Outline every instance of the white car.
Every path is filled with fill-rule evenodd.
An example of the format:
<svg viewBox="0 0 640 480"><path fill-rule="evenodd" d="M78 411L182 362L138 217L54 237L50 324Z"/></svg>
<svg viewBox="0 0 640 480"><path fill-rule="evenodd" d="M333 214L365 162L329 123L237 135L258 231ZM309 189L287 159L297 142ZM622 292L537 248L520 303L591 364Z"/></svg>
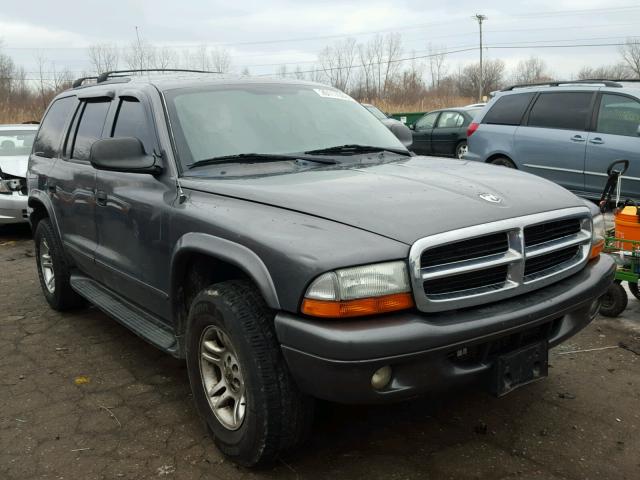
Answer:
<svg viewBox="0 0 640 480"><path fill-rule="evenodd" d="M32 124L18 124L14 125L0 125L0 225L28 222L27 211L27 197L26 175L29 155L38 129L38 125Z"/></svg>

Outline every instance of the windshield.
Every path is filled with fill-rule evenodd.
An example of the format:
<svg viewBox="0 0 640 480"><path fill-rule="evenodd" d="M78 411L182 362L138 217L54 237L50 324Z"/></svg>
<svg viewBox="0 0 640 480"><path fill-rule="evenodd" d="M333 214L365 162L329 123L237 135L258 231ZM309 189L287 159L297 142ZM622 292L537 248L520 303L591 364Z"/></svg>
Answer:
<svg viewBox="0 0 640 480"><path fill-rule="evenodd" d="M166 96L169 114L181 163L184 168L197 161L216 157L251 153L268 154L288 154L322 149L341 145L354 144L405 150L401 142L380 122L349 96L333 88L310 85L286 84L242 84L187 88L166 91Z"/></svg>
<svg viewBox="0 0 640 480"><path fill-rule="evenodd" d="M376 107L372 105L364 105L366 109L370 111L374 116L380 120L383 120L389 118L383 112Z"/></svg>
<svg viewBox="0 0 640 480"><path fill-rule="evenodd" d="M0 130L0 156L26 156L30 154L36 133L36 130Z"/></svg>

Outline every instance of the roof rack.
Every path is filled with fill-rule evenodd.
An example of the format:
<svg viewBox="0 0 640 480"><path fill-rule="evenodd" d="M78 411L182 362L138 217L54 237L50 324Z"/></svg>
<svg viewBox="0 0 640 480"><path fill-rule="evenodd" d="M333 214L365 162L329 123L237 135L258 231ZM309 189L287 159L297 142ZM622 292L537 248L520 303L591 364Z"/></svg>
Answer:
<svg viewBox="0 0 640 480"><path fill-rule="evenodd" d="M97 81L98 76L87 76L89 77L84 77L74 80L72 84L72 88L76 88L82 86L85 81L88 80L95 80Z"/></svg>
<svg viewBox="0 0 640 480"><path fill-rule="evenodd" d="M223 72L202 70L186 69L178 69L159 68L155 69L139 69L123 70L109 71L99 74L98 77L92 77L97 79L97 83L101 83L107 80L112 77L119 77L126 76L121 74L136 73L161 72L174 72L197 73L219 74Z"/></svg>
<svg viewBox="0 0 640 480"><path fill-rule="evenodd" d="M580 80L558 81L543 82L537 83L517 84L503 89L500 91L510 91L519 88L523 88L541 86L547 86L552 87L570 84L587 84L600 83L608 87L622 88L623 86L618 82L623 80L594 79L584 79Z"/></svg>

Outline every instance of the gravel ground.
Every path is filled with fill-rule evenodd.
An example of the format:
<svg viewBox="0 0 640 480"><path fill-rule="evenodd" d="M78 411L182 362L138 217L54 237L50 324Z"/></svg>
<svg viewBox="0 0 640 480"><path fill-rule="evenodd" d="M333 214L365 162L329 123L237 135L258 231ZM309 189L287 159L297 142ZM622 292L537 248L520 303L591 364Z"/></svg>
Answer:
<svg viewBox="0 0 640 480"><path fill-rule="evenodd" d="M360 407L321 404L311 439L303 448L268 468L252 471L237 467L225 460L212 444L194 410L183 363L161 353L94 308L62 314L49 310L39 290L29 229L5 229L0 230L0 479L131 479L154 478L197 479L416 479L640 479L640 302L631 297L627 311L618 320L600 319L550 354L550 378L497 399L481 392L453 392L446 398L430 398L392 406ZM583 349L600 349L588 352L571 353Z"/></svg>

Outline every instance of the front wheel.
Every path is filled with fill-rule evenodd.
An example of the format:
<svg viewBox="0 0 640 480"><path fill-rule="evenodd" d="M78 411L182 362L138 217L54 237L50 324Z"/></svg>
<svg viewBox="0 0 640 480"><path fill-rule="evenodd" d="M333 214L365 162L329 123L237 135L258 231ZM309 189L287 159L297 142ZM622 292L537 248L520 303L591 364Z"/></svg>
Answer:
<svg viewBox="0 0 640 480"><path fill-rule="evenodd" d="M456 149L455 154L456 158L461 159L465 156L468 151L468 146L466 141L461 141L456 147Z"/></svg>
<svg viewBox="0 0 640 480"><path fill-rule="evenodd" d="M638 287L638 283L636 282L628 282L628 285L629 289L634 296L638 299L640 299L640 291Z"/></svg>
<svg viewBox="0 0 640 480"><path fill-rule="evenodd" d="M278 455L300 443L309 431L313 412L313 400L300 392L290 376L273 328L273 315L255 287L250 282L235 280L211 285L200 292L193 301L189 313L187 336L187 365L190 382L197 408L213 436L216 444L223 453L241 465L250 466L275 460Z"/></svg>
<svg viewBox="0 0 640 480"><path fill-rule="evenodd" d="M71 288L69 281L70 277L69 268L62 245L49 219L45 218L38 222L34 234L35 252L38 274L43 294L49 304L53 309L61 311L82 305L84 300Z"/></svg>
<svg viewBox="0 0 640 480"><path fill-rule="evenodd" d="M601 302L600 313L605 316L610 317L617 317L626 309L628 302L628 298L626 292L620 283L621 282L614 282L607 290L601 298Z"/></svg>

